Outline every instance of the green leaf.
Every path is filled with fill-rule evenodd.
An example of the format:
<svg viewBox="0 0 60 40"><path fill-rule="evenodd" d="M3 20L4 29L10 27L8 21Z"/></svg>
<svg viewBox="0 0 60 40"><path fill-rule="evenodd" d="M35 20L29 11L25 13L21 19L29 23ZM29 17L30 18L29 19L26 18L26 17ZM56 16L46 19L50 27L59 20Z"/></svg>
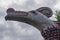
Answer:
<svg viewBox="0 0 60 40"><path fill-rule="evenodd" d="M60 11L56 11L56 15L55 13L56 17L55 17L59 22L60 20Z"/></svg>

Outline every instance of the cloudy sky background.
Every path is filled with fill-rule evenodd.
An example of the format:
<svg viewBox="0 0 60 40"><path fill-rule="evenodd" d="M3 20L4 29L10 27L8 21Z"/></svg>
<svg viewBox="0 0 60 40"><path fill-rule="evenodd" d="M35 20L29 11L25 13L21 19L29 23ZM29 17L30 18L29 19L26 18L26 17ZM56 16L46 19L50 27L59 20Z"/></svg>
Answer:
<svg viewBox="0 0 60 40"><path fill-rule="evenodd" d="M53 11L58 10L60 10L60 0L0 0L0 40L44 40L42 36L41 35L40 31L30 25L24 23L13 21L5 21L4 17L7 15L6 10L11 7L12 8L14 8L16 10L20 10L27 11L34 10L40 7L46 6L51 8ZM54 15L49 19L56 20L54 17L56 17Z"/></svg>

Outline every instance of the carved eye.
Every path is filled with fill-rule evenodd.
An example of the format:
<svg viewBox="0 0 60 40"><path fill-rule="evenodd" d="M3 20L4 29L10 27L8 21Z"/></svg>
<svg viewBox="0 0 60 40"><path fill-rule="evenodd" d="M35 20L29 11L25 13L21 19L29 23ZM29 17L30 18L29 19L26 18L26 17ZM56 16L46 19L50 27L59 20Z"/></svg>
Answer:
<svg viewBox="0 0 60 40"><path fill-rule="evenodd" d="M37 15L36 11L32 11L34 10L30 11L32 13L36 15Z"/></svg>

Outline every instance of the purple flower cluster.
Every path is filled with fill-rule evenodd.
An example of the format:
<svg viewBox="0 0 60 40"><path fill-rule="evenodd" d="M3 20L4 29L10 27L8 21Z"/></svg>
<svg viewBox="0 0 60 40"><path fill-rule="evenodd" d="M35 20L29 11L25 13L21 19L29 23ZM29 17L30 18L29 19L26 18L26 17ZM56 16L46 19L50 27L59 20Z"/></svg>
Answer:
<svg viewBox="0 0 60 40"><path fill-rule="evenodd" d="M45 39L46 40L60 40L60 28L56 27L51 27L53 28L49 27L48 28L42 31L42 35Z"/></svg>

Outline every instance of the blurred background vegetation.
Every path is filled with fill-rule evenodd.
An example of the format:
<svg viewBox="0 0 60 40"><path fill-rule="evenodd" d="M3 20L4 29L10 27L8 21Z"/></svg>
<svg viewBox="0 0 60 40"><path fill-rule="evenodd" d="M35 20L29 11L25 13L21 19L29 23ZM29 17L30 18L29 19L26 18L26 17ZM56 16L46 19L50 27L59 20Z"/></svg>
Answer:
<svg viewBox="0 0 60 40"><path fill-rule="evenodd" d="M58 20L56 21L60 21L60 10L56 10L56 15L55 13L56 17L54 17Z"/></svg>

